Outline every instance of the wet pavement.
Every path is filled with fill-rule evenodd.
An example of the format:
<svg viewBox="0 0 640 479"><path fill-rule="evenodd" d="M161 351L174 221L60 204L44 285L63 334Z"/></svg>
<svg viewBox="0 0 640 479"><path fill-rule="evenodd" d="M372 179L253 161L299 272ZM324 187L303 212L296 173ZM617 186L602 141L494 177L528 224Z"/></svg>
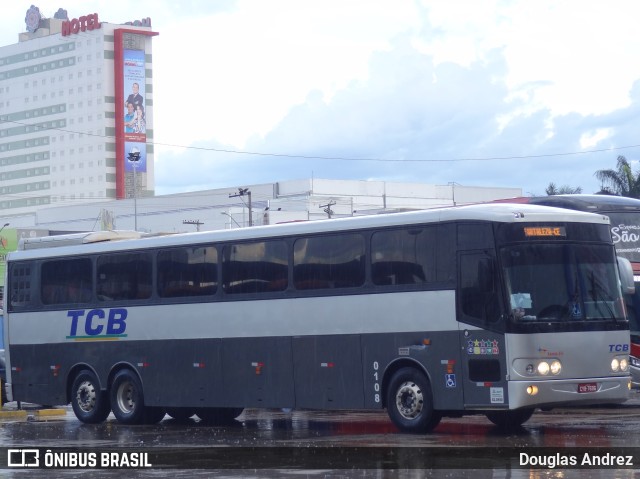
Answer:
<svg viewBox="0 0 640 479"><path fill-rule="evenodd" d="M520 429L506 433L499 430L482 415L453 419L445 418L434 432L424 435L399 434L384 412L247 410L232 424L216 427L204 424L195 417L186 421L177 421L167 416L157 425L129 426L118 424L112 415L103 424L89 425L78 422L70 408L43 410L29 405L17 412L15 402L0 412L0 447L16 449L36 448L42 451L126 451L147 452L154 467L124 470L96 469L91 471L92 477L306 477L320 478L463 477L475 478L494 477L563 477L640 477L640 452L636 455L638 467L613 469L586 468L582 469L548 468L531 470L513 466L520 453L535 454L539 452L565 454L592 450L623 451L627 448L640 448L640 394L634 393L632 399L623 405L539 411ZM54 470L0 469L0 477L54 477L73 477L88 471L71 468Z"/></svg>

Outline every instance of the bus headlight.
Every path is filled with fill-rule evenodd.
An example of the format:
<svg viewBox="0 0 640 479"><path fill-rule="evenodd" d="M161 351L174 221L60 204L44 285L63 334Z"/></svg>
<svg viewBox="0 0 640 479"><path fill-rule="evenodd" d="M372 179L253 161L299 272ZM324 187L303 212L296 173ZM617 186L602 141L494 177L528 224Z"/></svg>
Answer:
<svg viewBox="0 0 640 479"><path fill-rule="evenodd" d="M541 376L547 376L551 375L556 376L560 375L562 370L562 365L559 359L519 359L514 362L514 369L522 375L526 377Z"/></svg>
<svg viewBox="0 0 640 479"><path fill-rule="evenodd" d="M613 358L611 362L611 370L614 372L618 372L620 368L620 363L618 359L617 358Z"/></svg>
<svg viewBox="0 0 640 479"><path fill-rule="evenodd" d="M549 374L550 368L549 364L547 362L543 361L538 364L538 365L537 369L539 374L545 376Z"/></svg>
<svg viewBox="0 0 640 479"><path fill-rule="evenodd" d="M626 358L622 358L621 360L620 358L620 370L623 371L627 371L629 366L629 364Z"/></svg>
<svg viewBox="0 0 640 479"><path fill-rule="evenodd" d="M553 375L559 375L561 371L562 367L560 361L556 360L553 360L550 366L550 370Z"/></svg>
<svg viewBox="0 0 640 479"><path fill-rule="evenodd" d="M629 360L627 356L619 356L611 359L611 368L612 372L627 372L629 369Z"/></svg>

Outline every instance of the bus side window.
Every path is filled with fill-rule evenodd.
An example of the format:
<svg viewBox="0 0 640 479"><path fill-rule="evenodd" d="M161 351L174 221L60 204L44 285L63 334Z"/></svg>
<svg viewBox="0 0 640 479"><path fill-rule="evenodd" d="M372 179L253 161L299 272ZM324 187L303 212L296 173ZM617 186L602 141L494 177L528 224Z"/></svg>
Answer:
<svg viewBox="0 0 640 479"><path fill-rule="evenodd" d="M365 255L365 243L362 234L347 234L320 236L297 239L294 245L294 265L293 272L295 288L299 290L332 289L359 287L363 285L365 280L365 265L363 259Z"/></svg>
<svg viewBox="0 0 640 479"><path fill-rule="evenodd" d="M97 294L99 300L123 300L148 299L152 294L151 257L149 253L122 253L124 254L105 255L98 258L97 265Z"/></svg>
<svg viewBox="0 0 640 479"><path fill-rule="evenodd" d="M41 272L41 288L40 293L42 303L46 305L53 305L69 303L75 304L90 302L93 296L92 267L92 261L88 258L67 258L57 260L47 261L42 263Z"/></svg>
<svg viewBox="0 0 640 479"><path fill-rule="evenodd" d="M270 240L258 242L229 244L225 246L223 252L222 271L223 289L226 294L251 294L280 292L286 290L288 286L288 265L287 246L285 242L280 240Z"/></svg>

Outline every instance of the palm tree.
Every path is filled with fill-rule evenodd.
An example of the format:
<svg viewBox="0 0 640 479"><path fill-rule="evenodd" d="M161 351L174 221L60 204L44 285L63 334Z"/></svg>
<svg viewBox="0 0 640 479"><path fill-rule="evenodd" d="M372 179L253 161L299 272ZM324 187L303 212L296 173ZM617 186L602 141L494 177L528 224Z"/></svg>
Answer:
<svg viewBox="0 0 640 479"><path fill-rule="evenodd" d="M596 171L594 175L602 182L602 190L608 192L621 196L636 198L640 198L640 172L634 173L629 162L624 156L620 155L617 159L617 163L616 170L609 169Z"/></svg>
<svg viewBox="0 0 640 479"><path fill-rule="evenodd" d="M582 193L582 187L572 187L568 185L564 185L558 188L552 181L545 190L546 194L550 196L552 195L569 194L578 194Z"/></svg>

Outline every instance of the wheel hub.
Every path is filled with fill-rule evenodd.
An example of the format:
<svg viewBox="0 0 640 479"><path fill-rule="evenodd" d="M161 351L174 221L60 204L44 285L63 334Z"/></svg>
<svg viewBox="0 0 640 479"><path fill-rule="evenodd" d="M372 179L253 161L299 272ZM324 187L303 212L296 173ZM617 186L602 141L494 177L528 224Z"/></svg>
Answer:
<svg viewBox="0 0 640 479"><path fill-rule="evenodd" d="M418 385L414 382L409 382L409 381L402 384L398 389L396 396L396 405L399 412L405 419L415 419L421 412L423 408L424 400L422 391Z"/></svg>
<svg viewBox="0 0 640 479"><path fill-rule="evenodd" d="M97 397L96 393L95 388L92 383L88 381L83 381L80 385L77 390L76 396L76 400L78 405L82 411L87 412L91 412L95 407Z"/></svg>
<svg viewBox="0 0 640 479"><path fill-rule="evenodd" d="M124 382L118 389L117 401L119 409L124 412L131 413L135 408L134 390L134 386L128 382Z"/></svg>

